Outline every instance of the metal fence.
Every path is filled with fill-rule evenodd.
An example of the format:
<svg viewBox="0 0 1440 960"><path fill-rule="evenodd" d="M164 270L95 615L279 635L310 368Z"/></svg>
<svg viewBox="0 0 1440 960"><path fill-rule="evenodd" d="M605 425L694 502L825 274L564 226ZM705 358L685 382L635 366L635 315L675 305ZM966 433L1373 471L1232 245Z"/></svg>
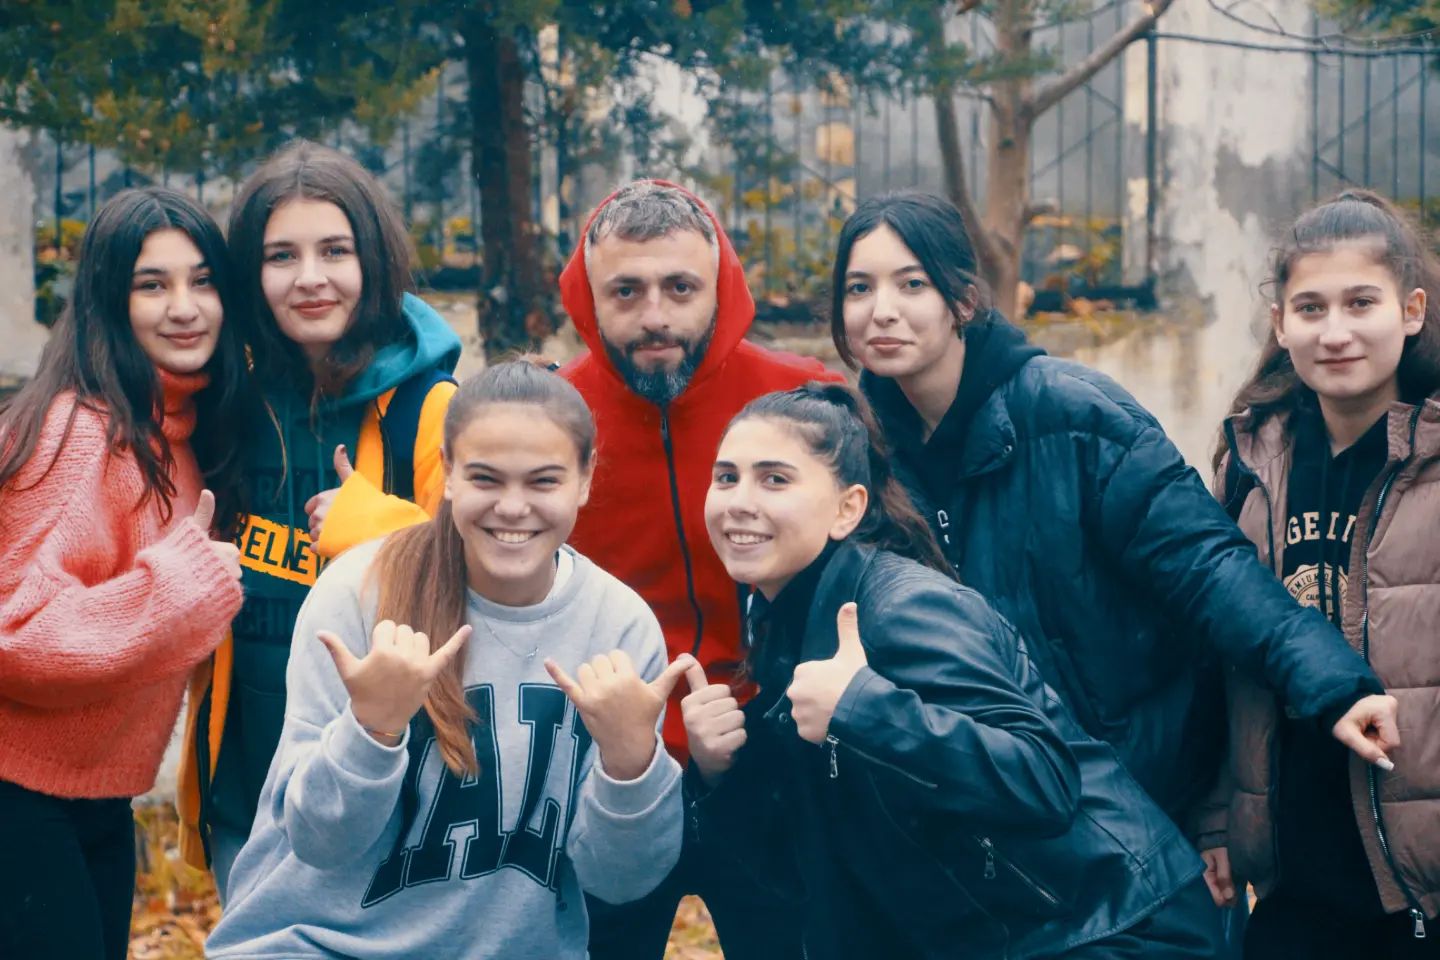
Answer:
<svg viewBox="0 0 1440 960"><path fill-rule="evenodd" d="M1349 186L1369 186L1421 212L1428 224L1440 224L1440 181L1440 138L1437 133L1436 99L1432 76L1440 51L1423 47L1372 49L1342 47L1312 53L1310 114L1312 134L1310 193L1315 200Z"/></svg>
<svg viewBox="0 0 1440 960"><path fill-rule="evenodd" d="M700 142L686 157L669 158L653 169L638 168L633 150L610 149L600 158L575 159L544 111L543 76L531 91L533 208L555 267L570 253L585 213L624 177L655 172L688 178L713 202L734 239L767 312L801 318L822 292L839 224L861 198L903 186L941 191L943 176L932 102L912 88L857 95L840 79L825 89L777 72L763 90L729 91L674 121ZM1033 133L1030 178L1031 200L1049 203L1052 211L1033 220L1024 245L1021 275L1045 296L1132 295L1152 289L1157 193L1157 35L1139 41L1138 55L1118 57L1038 119ZM1345 184L1371 185L1440 224L1439 99L1430 87L1438 52L1429 47L1273 46L1205 40L1255 50L1254 56L1310 57L1310 195L1318 199ZM477 276L479 202L471 172L470 139L464 129L464 69L458 62L442 73L437 87L390 145L377 146L342 128L329 139L387 179L414 228L426 276L439 284L465 285ZM50 142L41 148L54 162L42 164L42 229L57 231L62 218L84 219L111 193L143 178L100 151ZM1139 0L1111 0L1078 17L1037 27L1033 42L1060 69L1085 57L1135 16ZM962 91L957 100L969 188L982 210L987 184L988 108L980 97ZM994 51L993 30L984 16L974 12L951 20L946 34L981 58ZM236 185L161 171L154 179L172 179L223 210ZM676 70L659 78L658 104L684 101L686 79ZM1160 33L1164 40L1199 40Z"/></svg>

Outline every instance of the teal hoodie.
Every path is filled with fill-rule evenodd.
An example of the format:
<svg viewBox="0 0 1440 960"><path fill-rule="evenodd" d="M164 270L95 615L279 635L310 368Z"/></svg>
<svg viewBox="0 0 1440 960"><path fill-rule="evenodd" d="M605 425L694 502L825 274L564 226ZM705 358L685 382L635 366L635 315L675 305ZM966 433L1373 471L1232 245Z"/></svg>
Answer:
<svg viewBox="0 0 1440 960"><path fill-rule="evenodd" d="M305 504L313 495L340 485L333 464L334 447L343 443L353 459L363 420L373 401L412 377L436 368L449 374L460 358L461 342L442 317L420 298L405 294L402 311L413 335L379 349L370 365L337 397L325 399L312 411L309 385L257 372L269 422L256 431L246 470L251 509L237 536L243 570L244 606L233 623L234 659L221 749L203 816L211 824L231 832L249 833L259 795L284 722L286 666L297 615L323 564L311 550Z"/></svg>

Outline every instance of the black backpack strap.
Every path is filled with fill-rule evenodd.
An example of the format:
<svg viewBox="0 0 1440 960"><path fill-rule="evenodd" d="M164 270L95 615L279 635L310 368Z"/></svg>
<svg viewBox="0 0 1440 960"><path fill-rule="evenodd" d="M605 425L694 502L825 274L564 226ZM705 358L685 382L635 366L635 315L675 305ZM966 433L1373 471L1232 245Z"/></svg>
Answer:
<svg viewBox="0 0 1440 960"><path fill-rule="evenodd" d="M414 478L414 449L418 434L420 416L426 399L434 387L441 383L456 383L455 378L441 369L431 368L409 378L396 387L384 414L379 420L384 456L383 492L413 501L415 497Z"/></svg>

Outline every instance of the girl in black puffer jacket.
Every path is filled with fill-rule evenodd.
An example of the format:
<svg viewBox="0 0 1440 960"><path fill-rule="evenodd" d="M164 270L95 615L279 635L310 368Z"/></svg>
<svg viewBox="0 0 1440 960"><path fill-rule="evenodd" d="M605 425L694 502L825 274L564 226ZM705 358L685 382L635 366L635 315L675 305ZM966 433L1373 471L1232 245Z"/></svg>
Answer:
<svg viewBox="0 0 1440 960"><path fill-rule="evenodd" d="M1164 810L1179 819L1203 796L1217 773L1224 745L1219 666L1227 663L1279 693L1297 718L1337 717L1334 736L1370 762L1384 756L1379 728L1394 729L1395 708L1372 671L1320 614L1296 606L1150 414L1113 380L1080 364L1045 356L999 315L980 307L975 252L958 210L940 197L907 191L862 202L841 229L834 271L832 333L842 359L864 369L859 384L874 404L898 477L933 528L952 567L1025 635L1038 668L1087 732L1114 745L1124 764Z"/></svg>

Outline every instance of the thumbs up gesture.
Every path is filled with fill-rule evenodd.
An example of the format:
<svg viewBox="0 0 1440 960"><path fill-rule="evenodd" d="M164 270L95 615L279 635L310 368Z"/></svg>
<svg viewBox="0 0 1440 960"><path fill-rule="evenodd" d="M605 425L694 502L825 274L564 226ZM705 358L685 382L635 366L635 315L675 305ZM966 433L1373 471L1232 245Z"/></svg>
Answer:
<svg viewBox="0 0 1440 960"><path fill-rule="evenodd" d="M734 755L745 742L744 715L730 687L725 684L710 684L702 667L694 662L685 673L691 692L681 702L682 717L686 730L690 754L704 780L713 785L733 764Z"/></svg>
<svg viewBox="0 0 1440 960"><path fill-rule="evenodd" d="M828 660L804 662L796 667L787 693L792 705L792 714L798 734L807 741L819 744L825 740L832 717L840 699L854 677L868 662L859 634L857 606L852 602L841 607L837 616L838 647L835 656Z"/></svg>
<svg viewBox="0 0 1440 960"><path fill-rule="evenodd" d="M412 718L423 706L434 682L457 655L471 633L470 625L462 625L448 641L432 653L429 636L386 619L377 624L372 632L371 647L363 657L357 658L340 637L328 631L319 631L316 636L327 647L351 700L351 709L357 721L378 741L391 745L398 741Z"/></svg>
<svg viewBox="0 0 1440 960"><path fill-rule="evenodd" d="M325 520L332 503L339 491L339 486L320 492L309 499L304 508L309 520L310 537L312 545L319 542ZM342 486L355 471L349 459L344 444L336 446L333 456L333 464Z"/></svg>
<svg viewBox="0 0 1440 960"><path fill-rule="evenodd" d="M201 491L194 511L190 519L207 537L211 535L216 507L215 495L208 489ZM209 539L208 546L225 567L228 573L237 581L241 579L242 573L239 558L239 550L232 542Z"/></svg>
<svg viewBox="0 0 1440 960"><path fill-rule="evenodd" d="M649 766L656 749L656 725L670 695L681 677L696 661L688 654L679 655L654 681L647 683L637 673L630 658L624 651L616 650L608 654L596 656L579 667L573 680L552 658L546 658L544 664L551 677L572 702L600 751L602 765L607 775L617 780L633 780L642 775Z"/></svg>

